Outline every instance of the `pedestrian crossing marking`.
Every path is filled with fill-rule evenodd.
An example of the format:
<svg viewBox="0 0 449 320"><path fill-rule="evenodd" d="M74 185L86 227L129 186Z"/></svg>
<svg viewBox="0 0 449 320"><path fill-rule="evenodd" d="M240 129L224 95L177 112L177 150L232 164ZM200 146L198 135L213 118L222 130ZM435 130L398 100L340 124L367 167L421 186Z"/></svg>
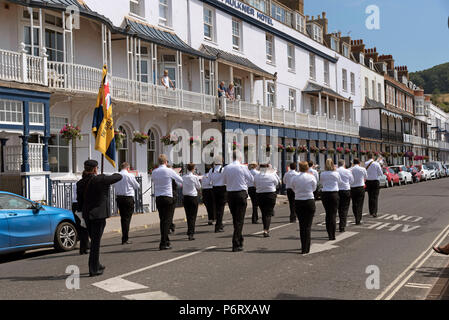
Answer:
<svg viewBox="0 0 449 320"><path fill-rule="evenodd" d="M93 284L93 285L108 292L113 293L127 291L138 290L140 289L144 289L149 288L143 285L126 280L119 277L114 277L116 278L112 278L99 282Z"/></svg>
<svg viewBox="0 0 449 320"><path fill-rule="evenodd" d="M130 295L122 296L125 298L129 300L178 300L180 299L176 297L168 294L168 293L161 291L153 291L155 292L150 292L134 294Z"/></svg>

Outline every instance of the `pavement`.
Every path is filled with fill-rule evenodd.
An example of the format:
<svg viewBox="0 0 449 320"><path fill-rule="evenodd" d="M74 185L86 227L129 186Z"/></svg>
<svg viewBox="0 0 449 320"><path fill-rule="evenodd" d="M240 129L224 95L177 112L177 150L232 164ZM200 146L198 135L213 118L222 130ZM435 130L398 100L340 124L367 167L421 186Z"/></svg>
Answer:
<svg viewBox="0 0 449 320"><path fill-rule="evenodd" d="M324 209L319 201L312 228L312 246L310 254L301 256L298 223L289 223L289 210L285 200L280 197L271 226L271 238L262 237L262 224L251 224L251 209L249 203L244 228L244 252L232 252L232 222L229 212L225 214L225 233L213 233L214 227L207 225L207 217L197 220L195 241L188 241L182 208L177 211L177 225L175 234L170 236L173 250L158 251L160 237L156 213L136 215L130 237L131 245L121 245L118 218L109 219L107 232L102 240L101 261L106 267L105 273L97 277L88 277L87 255L80 256L77 251L58 253L51 249L36 250L19 257L11 256L0 257L0 299L58 300L69 299L92 300L169 300L173 299L200 300L279 300L339 299L352 300L409 300L442 299L447 286L442 280L448 280L447 270L449 256L435 254L431 247L449 242L449 178L381 190L378 218L372 218L367 213L367 196L365 200L363 224L356 227L350 211L346 233L338 233L335 241L328 241L324 220Z"/></svg>

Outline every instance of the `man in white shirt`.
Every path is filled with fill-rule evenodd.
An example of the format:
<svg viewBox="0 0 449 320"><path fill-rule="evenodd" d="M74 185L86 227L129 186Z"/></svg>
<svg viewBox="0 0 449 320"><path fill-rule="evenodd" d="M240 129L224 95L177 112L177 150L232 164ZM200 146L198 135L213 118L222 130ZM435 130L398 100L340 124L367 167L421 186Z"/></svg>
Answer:
<svg viewBox="0 0 449 320"><path fill-rule="evenodd" d="M121 180L113 185L115 190L116 196L116 200L120 215L121 219L122 240L122 244L131 244L132 242L128 240L129 238L129 230L132 216L134 212L135 203L134 200L135 194L135 190L139 190L140 186L133 175L129 173L130 167L129 163L123 162L120 166L122 178Z"/></svg>
<svg viewBox="0 0 449 320"><path fill-rule="evenodd" d="M365 163L365 167L367 172L367 176L366 187L368 193L369 199L369 211L371 216L377 217L378 205L378 199L380 190L379 179L383 174L382 168L378 162L374 160L373 156L370 151L367 155L369 160Z"/></svg>
<svg viewBox="0 0 449 320"><path fill-rule="evenodd" d="M345 160L341 159L338 162L338 167L337 171L340 175L341 182L338 184L339 190L339 199L340 197L339 204L338 212L339 218L339 232L345 232L347 217L351 199L350 194L350 186L352 182L353 184L354 179L352 174L350 170L346 169L345 164Z"/></svg>
<svg viewBox="0 0 449 320"><path fill-rule="evenodd" d="M250 197L252 205L252 223L257 225L258 221L258 204L257 199L256 188L253 183L249 183L251 184L248 184L248 193ZM261 173L257 170L258 163L257 165L257 162L254 162L250 164L249 164L248 168L253 176L254 178L257 174Z"/></svg>
<svg viewBox="0 0 449 320"><path fill-rule="evenodd" d="M360 166L360 161L357 157L353 161L354 166L351 169L352 174L354 179L351 185L351 189L352 209L355 219L356 225L360 225L362 218L363 207L365 195L365 181L367 177L367 173L366 169Z"/></svg>
<svg viewBox="0 0 449 320"><path fill-rule="evenodd" d="M248 193L247 192L249 183L253 183L254 179L247 166L241 164L241 154L237 149L233 153L233 159L237 159L227 166L225 168L223 172L224 184L225 184L228 198L228 204L233 218L234 232L232 242L233 246L232 252L243 251L243 238L242 233L247 204Z"/></svg>
<svg viewBox="0 0 449 320"><path fill-rule="evenodd" d="M308 165L309 167L308 172L312 173L315 178L317 182L317 189L315 189L314 193L314 197L315 199L319 198L317 196L318 186L320 183L320 177L318 172L315 168L314 170L314 162L312 161L308 161Z"/></svg>
<svg viewBox="0 0 449 320"><path fill-rule="evenodd" d="M290 222L292 223L296 222L295 200L295 194L292 187L293 178L297 175L299 174L296 169L297 169L297 164L294 162L292 162L289 167L290 167L290 170L284 175L283 182L285 184L287 191L287 195L289 203L290 215Z"/></svg>
<svg viewBox="0 0 449 320"><path fill-rule="evenodd" d="M202 179L201 178L202 190L202 198L208 214L208 225L212 225L216 218L215 209L215 205L213 193L213 188L210 175L208 171L206 166L206 172Z"/></svg>
<svg viewBox="0 0 449 320"><path fill-rule="evenodd" d="M224 208L227 201L226 187L224 182L223 173L224 168L222 164L223 164L223 158L218 155L214 157L214 166L210 169L209 174L212 183L215 206L216 221L215 226L215 232L224 232L223 223Z"/></svg>
<svg viewBox="0 0 449 320"><path fill-rule="evenodd" d="M170 89L168 88L172 87L174 91L175 90L175 86L172 81L169 77L168 72L168 70L164 70L164 74L162 78L161 79L161 83L166 89Z"/></svg>
<svg viewBox="0 0 449 320"><path fill-rule="evenodd" d="M187 234L189 240L194 240L195 224L197 216L198 208L198 192L201 188L200 180L198 176L194 175L195 165L191 163L187 165L187 174L183 176L183 186L182 190L183 194L183 203L185 211L188 228Z"/></svg>
<svg viewBox="0 0 449 320"><path fill-rule="evenodd" d="M167 163L168 163L166 155L161 154L158 159L159 167L152 172L152 180L154 184L156 200L156 204L159 214L160 222L161 240L159 248L163 250L171 249L170 243L168 235L170 226L173 218L175 207L175 202L173 196L172 180L179 184L182 184L183 180L173 169L167 167Z"/></svg>

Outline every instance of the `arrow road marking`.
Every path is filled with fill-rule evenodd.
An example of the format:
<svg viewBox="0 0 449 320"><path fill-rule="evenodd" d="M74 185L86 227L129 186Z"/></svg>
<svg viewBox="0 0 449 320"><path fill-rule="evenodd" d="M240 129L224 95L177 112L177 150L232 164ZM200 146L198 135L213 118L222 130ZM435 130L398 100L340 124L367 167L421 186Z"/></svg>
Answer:
<svg viewBox="0 0 449 320"><path fill-rule="evenodd" d="M336 240L332 240L328 241L323 244L320 244L312 243L309 254L312 254L337 248L339 247L335 245L335 244L346 239L358 234L358 232L345 232L336 236Z"/></svg>

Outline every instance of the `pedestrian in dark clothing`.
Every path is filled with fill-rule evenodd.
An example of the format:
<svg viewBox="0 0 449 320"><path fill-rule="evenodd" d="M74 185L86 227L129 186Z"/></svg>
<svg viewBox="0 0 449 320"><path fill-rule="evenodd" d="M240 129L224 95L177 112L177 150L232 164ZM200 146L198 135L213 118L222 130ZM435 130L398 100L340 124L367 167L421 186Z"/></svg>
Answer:
<svg viewBox="0 0 449 320"><path fill-rule="evenodd" d="M119 172L109 176L102 174L98 175L98 162L94 160L87 160L84 164L84 170L82 179L77 184L77 196L79 208L82 208L83 218L86 222L89 236L91 240L91 247L89 257L89 273L91 277L103 274L105 267L101 265L99 260L101 240L106 223L106 219L111 215L109 201L110 184L111 185L123 179Z"/></svg>
<svg viewBox="0 0 449 320"><path fill-rule="evenodd" d="M87 226L82 218L82 209L78 206L77 195L76 182L72 186L72 210L75 219L77 232L80 243L80 252L79 250L80 255L87 254L90 246L88 233Z"/></svg>

